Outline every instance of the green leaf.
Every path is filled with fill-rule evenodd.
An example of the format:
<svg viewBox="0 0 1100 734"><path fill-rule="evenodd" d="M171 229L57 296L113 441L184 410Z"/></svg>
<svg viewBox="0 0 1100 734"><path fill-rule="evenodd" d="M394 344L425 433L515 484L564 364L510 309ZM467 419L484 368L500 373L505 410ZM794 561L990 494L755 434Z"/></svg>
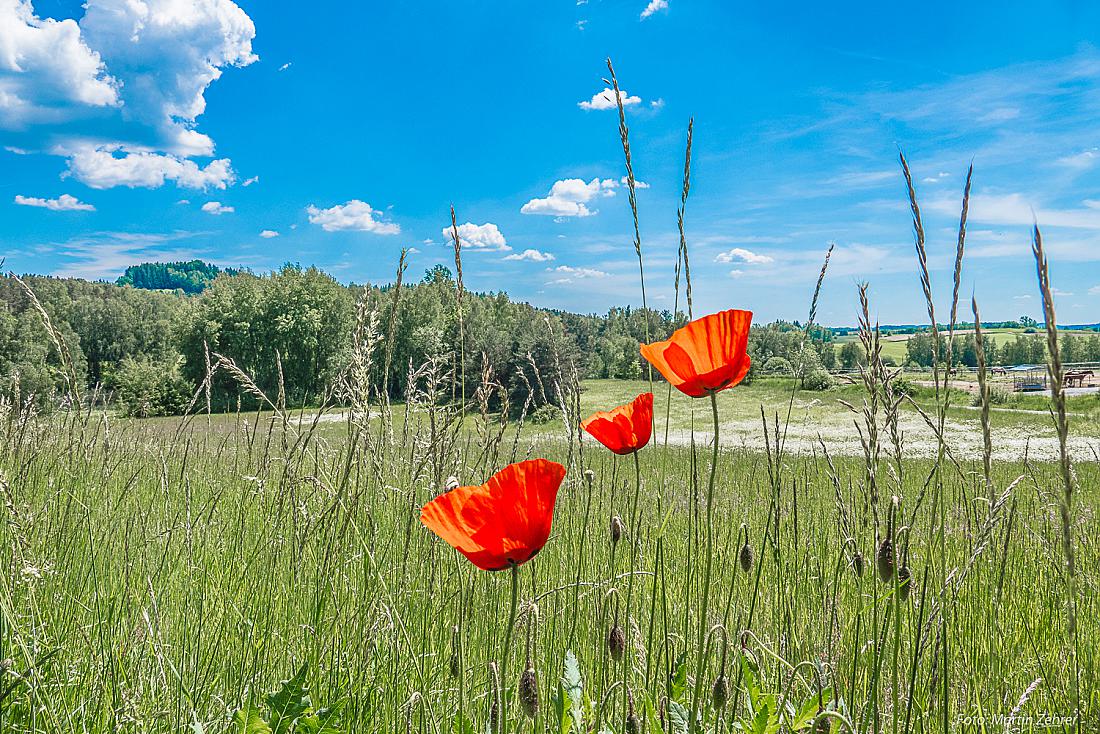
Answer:
<svg viewBox="0 0 1100 734"><path fill-rule="evenodd" d="M803 702L796 713L791 716L790 727L792 731L798 731L811 725L815 719L819 711L819 698L817 694L813 693ZM832 698L832 688L827 688L822 691L820 699L820 703L828 705Z"/></svg>
<svg viewBox="0 0 1100 734"><path fill-rule="evenodd" d="M305 680L308 670L308 663L303 663L294 677L283 682L280 690L276 693L267 697L266 702L271 715L269 721L273 734L289 734L297 719L310 710L312 706Z"/></svg>
<svg viewBox="0 0 1100 734"><path fill-rule="evenodd" d="M231 734L271 734L271 729L267 722L263 719L258 709L250 705L247 708L238 710L232 717L230 731Z"/></svg>
<svg viewBox="0 0 1100 734"><path fill-rule="evenodd" d="M572 721L569 713L570 705L563 683L560 680L557 687L552 697L552 709L554 713L554 721L558 722L558 731L562 734L570 734Z"/></svg>
<svg viewBox="0 0 1100 734"><path fill-rule="evenodd" d="M687 659L686 652L681 652L677 659L675 668L671 683L671 689L670 696L673 701L682 701L687 688Z"/></svg>
<svg viewBox="0 0 1100 734"><path fill-rule="evenodd" d="M583 681L577 659L572 651L567 650L561 682L565 695L569 698L571 724L573 731L583 732L584 708L584 700Z"/></svg>
<svg viewBox="0 0 1100 734"><path fill-rule="evenodd" d="M681 704L675 701L668 702L668 713L672 731L676 734L687 734L690 715L685 707Z"/></svg>
<svg viewBox="0 0 1100 734"><path fill-rule="evenodd" d="M456 712L455 718L452 725L451 734L475 734L475 730L474 726L468 717L461 713Z"/></svg>
<svg viewBox="0 0 1100 734"><path fill-rule="evenodd" d="M769 721L771 717L771 711L766 702L757 712L751 724L753 734L766 734L769 730Z"/></svg>

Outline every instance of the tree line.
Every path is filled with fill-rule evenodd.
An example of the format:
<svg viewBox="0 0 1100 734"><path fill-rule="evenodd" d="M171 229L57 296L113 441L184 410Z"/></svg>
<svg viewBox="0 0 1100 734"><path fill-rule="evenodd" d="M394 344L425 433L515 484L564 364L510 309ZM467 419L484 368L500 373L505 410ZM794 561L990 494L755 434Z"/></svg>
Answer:
<svg viewBox="0 0 1100 734"><path fill-rule="evenodd" d="M368 377L376 394L384 389L392 399L404 398L409 372L432 359L453 367L456 390L473 396L487 373L503 388L510 406L554 402L553 381L593 378L639 379L646 374L638 349L639 341L664 338L687 320L683 314L624 307L597 316L540 308L512 300L505 292L461 292L449 268L438 264L417 281L400 285L343 285L321 270L290 265L268 274L202 268L188 263L172 263L163 268L137 266L116 284L32 275L23 279L47 315L55 333L51 335L30 294L12 277L0 277L0 394L8 399L33 399L45 407L63 395L67 370L56 344L59 339L71 357L72 370L87 392L109 396L125 411L143 416L182 412L203 383L212 362L228 358L266 395L282 394L290 405L318 402L352 359L353 335L363 318L375 346ZM835 343L833 329L781 321L753 327L749 341L753 376L793 375L807 388L822 389L831 385L830 371L867 361L859 342ZM1045 341L1037 335L1023 335L996 347L986 341L989 364L1043 362ZM258 399L231 374L219 370L208 388L214 409L256 406ZM1100 334L1062 338L1065 361L1100 360ZM931 335L919 332L909 340L909 360L918 365L931 364ZM956 362L973 363L973 334L956 337ZM183 273L192 285L184 286L177 279Z"/></svg>

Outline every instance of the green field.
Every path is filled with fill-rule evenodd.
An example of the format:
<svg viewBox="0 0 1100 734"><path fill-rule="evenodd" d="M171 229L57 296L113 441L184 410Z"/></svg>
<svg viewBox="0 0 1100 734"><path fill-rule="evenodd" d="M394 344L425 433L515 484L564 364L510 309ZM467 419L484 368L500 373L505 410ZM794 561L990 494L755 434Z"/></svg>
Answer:
<svg viewBox="0 0 1100 734"><path fill-rule="evenodd" d="M957 462L905 455L896 463L883 425L881 458L870 464L833 432L859 419L838 401L862 404L861 387L792 395L792 382L774 379L722 392L714 503L706 502L711 456L710 405L678 396L672 401L670 435L696 426L686 441L664 443L665 385L656 386L657 443L640 452L640 500L635 504L633 462L566 433L564 423L632 396L647 383L586 382L580 408L548 423L464 419L442 404L399 405L371 417L250 414L151 420L1 416L0 450L6 518L0 580L0 643L9 668L0 686L0 730L7 732L209 732L278 730L273 709L303 708L297 731L414 732L484 732L494 707L509 731L561 732L570 730L628 732L631 705L647 732L680 731L685 712L698 708L706 731L807 728L822 711L842 731L952 731L956 716L1011 712L1069 714L1079 699L1084 732L1097 722L1100 635L1097 630L1097 467L1089 461L1075 465L1079 494L1072 522L1077 555L1076 638L1067 633L1068 588L1056 510L1061 481L1054 463L997 460L986 489L979 456L961 450ZM514 645L502 650L509 616L509 572L482 573L418 524L418 508L437 493L449 474L479 484L497 467L530 454L556 459L568 466L550 541L535 559L518 569L519 609ZM911 572L911 590L877 578L874 558L897 495L897 561ZM996 428L1039 435L1049 417L1007 412L995 414ZM534 720L527 718L515 684L528 663L537 672L539 704ZM785 451L765 452L760 410L789 437ZM948 414L964 433L978 431L974 411L959 407ZM611 658L607 640L616 623L626 631L622 662ZM821 432L833 466L812 440L796 441L796 428ZM612 544L607 524L618 513L628 527L622 543ZM712 689L721 676L732 690L724 706L713 704ZM504 674L500 704L491 684L490 661ZM704 605L708 540L713 546L713 569ZM741 570L742 524L753 552ZM269 699L298 670L303 676ZM709 639L700 659L699 631ZM853 571L857 552L866 571Z"/></svg>

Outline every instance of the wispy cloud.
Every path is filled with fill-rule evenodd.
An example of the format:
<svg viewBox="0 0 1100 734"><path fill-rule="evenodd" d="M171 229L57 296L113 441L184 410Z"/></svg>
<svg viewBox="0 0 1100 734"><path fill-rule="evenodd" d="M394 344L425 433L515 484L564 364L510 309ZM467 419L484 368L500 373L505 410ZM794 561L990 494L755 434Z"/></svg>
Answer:
<svg viewBox="0 0 1100 734"><path fill-rule="evenodd" d="M642 11L640 17L643 19L647 18L659 11L668 9L669 5L669 0L651 0Z"/></svg>
<svg viewBox="0 0 1100 734"><path fill-rule="evenodd" d="M148 262L187 260L199 257L210 260L210 254L205 248L180 246L184 241L197 237L200 233L179 231L170 233L146 233L100 232L43 247L52 252L59 263L52 274L61 277L77 277L95 280L112 280L120 275L127 266Z"/></svg>

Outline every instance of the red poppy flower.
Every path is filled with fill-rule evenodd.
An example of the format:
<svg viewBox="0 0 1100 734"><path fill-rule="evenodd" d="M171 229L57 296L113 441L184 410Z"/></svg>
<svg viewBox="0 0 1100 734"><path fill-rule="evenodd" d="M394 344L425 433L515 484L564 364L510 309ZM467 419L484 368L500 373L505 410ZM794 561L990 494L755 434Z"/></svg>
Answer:
<svg viewBox="0 0 1100 734"><path fill-rule="evenodd" d="M641 346L641 353L675 388L692 397L702 397L738 384L748 372L752 361L745 350L753 312L742 310L727 310L692 321L674 332L668 340Z"/></svg>
<svg viewBox="0 0 1100 734"><path fill-rule="evenodd" d="M536 459L509 465L494 475L483 485L458 487L439 496L422 508L421 522L482 570L496 571L525 563L541 550L549 536L557 494L566 469L557 463L543 459Z"/></svg>
<svg viewBox="0 0 1100 734"><path fill-rule="evenodd" d="M581 427L606 447L616 454L625 455L635 452L647 444L651 438L654 394L648 392L640 395L628 404L617 407L609 411L596 412L581 423Z"/></svg>

